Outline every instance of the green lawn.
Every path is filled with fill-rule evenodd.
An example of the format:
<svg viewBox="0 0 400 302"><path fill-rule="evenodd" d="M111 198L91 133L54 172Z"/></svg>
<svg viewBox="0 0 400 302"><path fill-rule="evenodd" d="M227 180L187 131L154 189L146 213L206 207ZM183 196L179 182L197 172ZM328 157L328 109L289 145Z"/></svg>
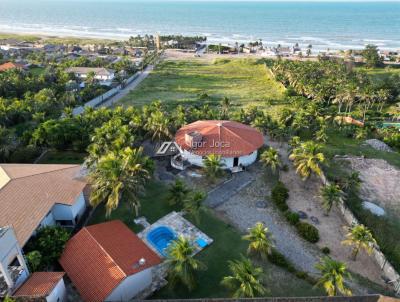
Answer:
<svg viewBox="0 0 400 302"><path fill-rule="evenodd" d="M160 63L152 73L133 91L120 101L125 105L137 105L141 106L150 102L158 99L164 102L172 108L178 104L191 104L199 102L199 96L203 93L209 94L210 98L202 101L213 104L225 96L230 98L234 105L243 106L251 104L256 104L260 106L266 106L268 101L281 101L283 98L284 87L271 78L264 64L257 63L257 61L249 59L235 59L229 60L225 59L212 62L201 60L167 61Z"/></svg>
<svg viewBox="0 0 400 302"><path fill-rule="evenodd" d="M211 210L206 210L201 214L200 224L197 225L200 229L214 240L213 244L208 247L196 256L207 265L208 269L198 273L198 286L194 291L189 292L182 287L172 289L167 287L155 294L153 298L190 298L213 297L225 297L229 296L229 292L223 287L220 284L221 279L229 273L226 261L239 258L240 254L246 254L247 243L241 239L241 234L232 226L224 222L215 216ZM311 285L305 281L296 277L274 265L268 263L263 265L265 272L265 283L269 290L268 296L307 296L324 295L319 289L313 289ZM166 202L166 188L164 184L157 182L151 182L146 189L146 196L141 199L142 207L139 215L146 217L150 223L155 221L165 215L176 209L169 206ZM123 203L114 211L109 219L120 219L136 232L142 229L133 223L134 215L127 203ZM95 211L88 224L93 224L105 221L105 214L103 206L99 206Z"/></svg>
<svg viewBox="0 0 400 302"><path fill-rule="evenodd" d="M29 71L31 73L36 76L39 76L44 73L45 69L46 68L40 67L32 67L34 68L30 68Z"/></svg>
<svg viewBox="0 0 400 302"><path fill-rule="evenodd" d="M41 164L82 164L84 160L87 155L86 153L80 153L72 151L49 151L44 155L38 163Z"/></svg>

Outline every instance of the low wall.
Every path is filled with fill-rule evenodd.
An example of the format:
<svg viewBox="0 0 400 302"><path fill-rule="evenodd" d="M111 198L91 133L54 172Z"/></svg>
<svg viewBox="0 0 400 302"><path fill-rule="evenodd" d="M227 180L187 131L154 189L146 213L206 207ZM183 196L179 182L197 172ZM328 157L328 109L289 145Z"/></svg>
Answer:
<svg viewBox="0 0 400 302"><path fill-rule="evenodd" d="M400 296L400 276L399 274L390 263L385 256L381 251L379 245L374 245L373 252L372 250L372 255L381 269L383 275L389 282L396 294ZM344 218L346 222L350 225L355 225L360 224L358 220L354 215L350 209L346 206L343 199L338 206L338 207ZM329 182L322 171L320 177L324 185L329 185Z"/></svg>
<svg viewBox="0 0 400 302"><path fill-rule="evenodd" d="M123 85L120 85L91 100L87 102L82 106L76 107L73 110L72 114L75 116L83 113L85 107L90 107L94 108L98 106L108 99L115 95L121 90L123 89ZM139 73L136 73L130 77L125 81L125 85L127 85L133 82L139 75Z"/></svg>

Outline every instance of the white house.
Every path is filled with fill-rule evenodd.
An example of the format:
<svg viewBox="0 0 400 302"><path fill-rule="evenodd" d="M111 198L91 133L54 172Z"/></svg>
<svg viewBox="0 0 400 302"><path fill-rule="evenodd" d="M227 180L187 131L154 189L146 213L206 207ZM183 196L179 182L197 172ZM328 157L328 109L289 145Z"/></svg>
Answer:
<svg viewBox="0 0 400 302"><path fill-rule="evenodd" d="M196 166L202 167L204 158L211 154L220 156L225 168L233 171L240 170L240 168L250 165L256 161L257 157L257 151L264 143L263 135L257 130L249 126L234 121L216 120L207 120L205 121L198 121L185 126L178 130L175 136L175 142L179 149L179 154L172 159L171 164L178 168L182 167L181 163L187 162Z"/></svg>
<svg viewBox="0 0 400 302"><path fill-rule="evenodd" d="M38 298L44 298L48 302L65 302L67 297L65 284L63 278L65 274L64 272L34 272L29 278L12 296L15 298L24 298L28 300L34 300Z"/></svg>
<svg viewBox="0 0 400 302"><path fill-rule="evenodd" d="M96 302L107 301L107 302L128 301L132 300L137 295L151 286L155 272L154 267L161 263L160 257L152 250L135 234L124 224L118 220L111 221L86 227L80 231L68 241L59 262L79 292L84 301Z"/></svg>
<svg viewBox="0 0 400 302"><path fill-rule="evenodd" d="M13 293L29 278L29 272L23 256L22 249L26 243L35 233L41 227L49 225L61 225L67 227L74 227L86 210L86 202L83 192L87 184L82 178L80 173L81 169L79 165L50 165L28 164L0 164L0 296Z"/></svg>
<svg viewBox="0 0 400 302"><path fill-rule="evenodd" d="M115 76L115 71L111 69L104 68L84 67L71 67L67 69L66 68L65 72L70 73L74 73L75 76L80 79L85 80L91 72L92 73L94 74L94 79L98 80L100 84L110 86Z"/></svg>

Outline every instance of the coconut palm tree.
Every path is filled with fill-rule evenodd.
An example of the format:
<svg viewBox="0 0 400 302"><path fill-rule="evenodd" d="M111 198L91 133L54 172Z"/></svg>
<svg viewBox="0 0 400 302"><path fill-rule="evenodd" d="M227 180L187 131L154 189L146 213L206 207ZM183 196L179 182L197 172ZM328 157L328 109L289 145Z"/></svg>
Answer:
<svg viewBox="0 0 400 302"><path fill-rule="evenodd" d="M183 208L184 212L185 212L193 217L198 224L200 221L200 212L202 208L202 204L205 199L207 195L203 192L199 191L196 191L189 195L183 202Z"/></svg>
<svg viewBox="0 0 400 302"><path fill-rule="evenodd" d="M168 248L168 252L166 262L165 262L168 268L168 278L170 285L174 287L177 283L181 283L187 287L189 290L193 290L196 284L195 277L195 272L199 270L205 270L206 266L202 262L198 260L193 258L195 250L188 239L180 235L177 239L172 242Z"/></svg>
<svg viewBox="0 0 400 302"><path fill-rule="evenodd" d="M229 115L229 110L231 106L231 102L229 98L228 97L224 97L221 101L221 108L222 110L221 115L223 119L226 119Z"/></svg>
<svg viewBox="0 0 400 302"><path fill-rule="evenodd" d="M203 168L206 175L209 179L213 182L218 178L222 176L224 173L223 167L225 166L223 162L222 164L221 157L221 156L213 154L210 154L204 158L203 163L204 167Z"/></svg>
<svg viewBox="0 0 400 302"><path fill-rule="evenodd" d="M248 254L256 254L264 259L271 253L273 246L273 241L272 236L267 227L263 223L259 222L255 224L255 226L249 229L249 233L241 238L245 240L250 241L248 248Z"/></svg>
<svg viewBox="0 0 400 302"><path fill-rule="evenodd" d="M143 187L146 181L150 178L152 167L150 159L142 155L142 148L134 149L128 147L123 150L118 152L111 152L101 157L97 163L90 171L89 178L93 188L90 198L90 202L94 207L105 201L106 214L107 218L118 206L121 198L128 199L137 216L140 207L139 194L143 191Z"/></svg>
<svg viewBox="0 0 400 302"><path fill-rule="evenodd" d="M260 156L260 160L266 167L270 167L273 172L274 172L278 169L276 168L280 168L282 164L280 158L280 156L277 150L271 147L268 148L268 149L263 152Z"/></svg>
<svg viewBox="0 0 400 302"><path fill-rule="evenodd" d="M323 163L325 160L324 154L320 152L321 146L317 144L312 141L306 141L308 142L301 143L298 147L294 148L292 152L289 157L289 159L293 160L296 168L296 172L305 180L314 172L318 175L321 175L322 171L319 163Z"/></svg>
<svg viewBox="0 0 400 302"><path fill-rule="evenodd" d="M349 175L345 176L343 180L341 181L340 185L342 188L342 189L347 191L351 189L353 189L357 190L360 188L361 184L360 173L357 171L352 171Z"/></svg>
<svg viewBox="0 0 400 302"><path fill-rule="evenodd" d="M190 192L190 190L182 180L178 179L176 179L175 183L170 185L168 190L167 201L168 201L170 205L182 205L184 201L187 197Z"/></svg>
<svg viewBox="0 0 400 302"><path fill-rule="evenodd" d="M359 224L349 228L349 232L346 236L346 239L341 243L345 245L353 246L352 253L352 257L354 261L355 261L358 254L361 249L363 249L369 254L371 254L376 243L376 241L373 236L370 230L362 224Z"/></svg>
<svg viewBox="0 0 400 302"><path fill-rule="evenodd" d="M159 111L153 111L155 112L151 112L150 116L149 116L145 125L145 129L149 131L149 134L153 135L152 136L152 140L156 141L160 141L163 139L167 139L171 137L172 136L170 130L170 122L168 118L163 112Z"/></svg>
<svg viewBox="0 0 400 302"><path fill-rule="evenodd" d="M322 198L323 203L322 203L327 215L328 215L332 208L335 204L337 205L342 199L344 197L344 193L337 184L329 184L331 185L326 185L320 188L320 194Z"/></svg>
<svg viewBox="0 0 400 302"><path fill-rule="evenodd" d="M265 287L263 286L262 281L263 272L262 268L254 267L250 260L242 256L240 260L236 260L228 262L231 275L223 278L221 284L227 287L233 291L233 298L242 298L247 297L251 298L256 296L265 294L267 291Z"/></svg>
<svg viewBox="0 0 400 302"><path fill-rule="evenodd" d="M316 285L324 288L328 296L335 296L339 293L346 296L352 296L351 290L346 287L345 283L345 279L350 277L350 275L347 271L346 265L344 263L336 261L328 257L323 257L320 262L315 265L316 269L321 272L321 276Z"/></svg>

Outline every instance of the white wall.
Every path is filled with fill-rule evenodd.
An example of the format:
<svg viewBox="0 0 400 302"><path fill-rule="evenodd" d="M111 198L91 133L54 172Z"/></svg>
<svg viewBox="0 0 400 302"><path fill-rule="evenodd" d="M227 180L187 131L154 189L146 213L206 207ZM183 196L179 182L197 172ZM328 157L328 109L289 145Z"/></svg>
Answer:
<svg viewBox="0 0 400 302"><path fill-rule="evenodd" d="M78 197L73 205L67 205L58 203L53 206L52 211L54 219L55 220L70 220L74 222L75 222L75 218L79 215L80 217L84 212L86 208L86 205L83 193L83 191Z"/></svg>
<svg viewBox="0 0 400 302"><path fill-rule="evenodd" d="M136 274L130 276L124 279L112 292L105 300L107 302L112 302L129 301L142 291L151 285L152 281L152 268L149 268Z"/></svg>
<svg viewBox="0 0 400 302"><path fill-rule="evenodd" d="M65 284L63 279L61 279L54 288L50 294L46 297L46 301L49 302L62 302L66 301L66 291Z"/></svg>
<svg viewBox="0 0 400 302"><path fill-rule="evenodd" d="M42 227L46 226L50 226L55 225L55 221L54 218L52 211L50 211L43 219L40 223L39 228Z"/></svg>
<svg viewBox="0 0 400 302"><path fill-rule="evenodd" d="M203 157L189 152L187 150L183 150L182 156L192 164L201 167L203 167ZM250 165L256 161L257 157L257 150L248 155L239 157L239 161L238 164L240 164L244 166L246 166ZM233 167L234 162L234 158L232 157L224 157L220 160L225 164L225 168L229 169Z"/></svg>

